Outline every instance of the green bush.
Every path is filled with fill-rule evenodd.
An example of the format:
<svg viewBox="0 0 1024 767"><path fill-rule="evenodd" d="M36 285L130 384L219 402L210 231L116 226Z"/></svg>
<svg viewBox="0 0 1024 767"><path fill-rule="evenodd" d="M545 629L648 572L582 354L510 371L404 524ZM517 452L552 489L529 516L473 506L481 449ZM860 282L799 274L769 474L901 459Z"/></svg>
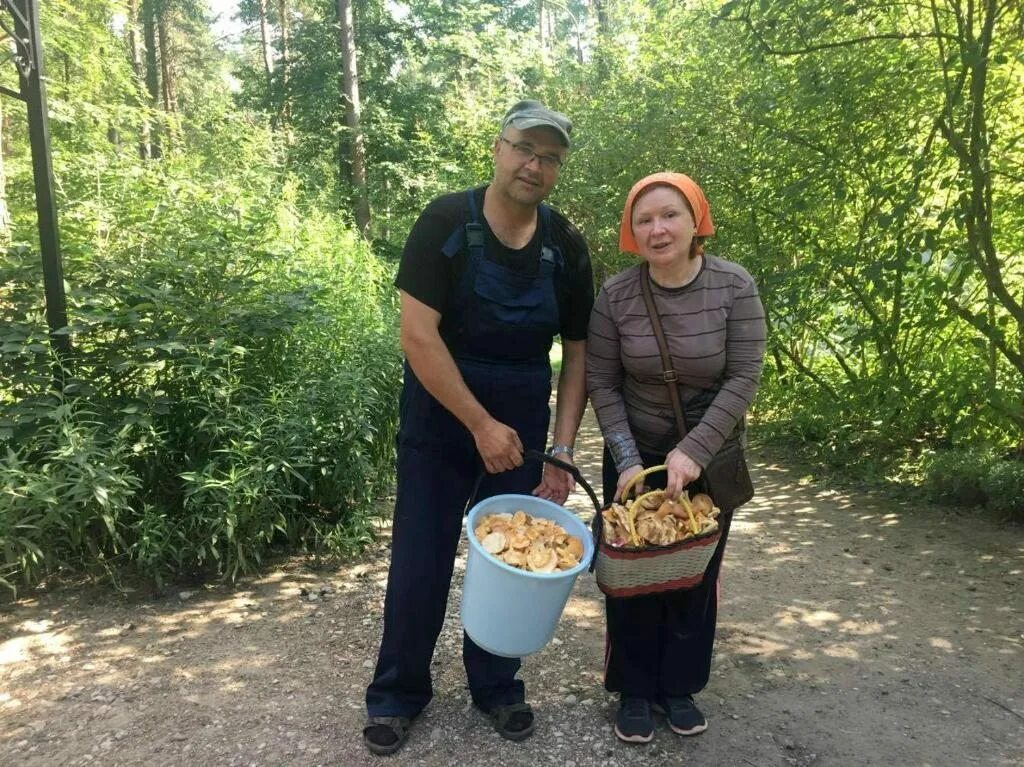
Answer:
<svg viewBox="0 0 1024 767"><path fill-rule="evenodd" d="M43 317L39 255L22 246L0 251L0 586L34 582L62 569L112 575L131 569L159 582L178 575L236 575L254 570L268 551L280 546L339 551L363 541L378 497L391 481L401 359L394 330L398 318L390 271L342 221L323 211L303 209L286 178L274 186L270 169L245 168L262 183L206 177L201 169L170 164L127 175L112 169L106 206L95 210L74 202L67 204L65 263L73 353L66 367L63 396L53 394L54 363ZM103 240L89 239L102 219Z"/></svg>
<svg viewBox="0 0 1024 767"><path fill-rule="evenodd" d="M141 483L128 465L128 446L114 434L112 439L95 412L87 411L81 403L54 397L53 406L46 415L46 424L34 442L17 450L10 446L0 460L0 552L0 584L11 588L15 578L30 582L61 566L106 565L106 560L125 551L133 497Z"/></svg>
<svg viewBox="0 0 1024 767"><path fill-rule="evenodd" d="M993 457L989 451L981 449L953 449L936 452L926 464L924 486L929 499L938 503L971 507L985 504L987 495L983 485L993 463Z"/></svg>
<svg viewBox="0 0 1024 767"><path fill-rule="evenodd" d="M830 473L837 473L849 479L878 483L899 476L904 469L908 453L906 434L891 427L897 418L889 400L870 391L856 395L844 387L840 376L822 364L822 379L830 384L831 393L805 379L789 377L782 381L770 364L751 414L761 440L785 447ZM924 427L917 423L912 431L919 431Z"/></svg>
<svg viewBox="0 0 1024 767"><path fill-rule="evenodd" d="M993 463L987 475L982 481L981 485L987 497L987 505L995 511L1006 514L1016 520L1024 522L1024 462L1017 460L1000 460Z"/></svg>

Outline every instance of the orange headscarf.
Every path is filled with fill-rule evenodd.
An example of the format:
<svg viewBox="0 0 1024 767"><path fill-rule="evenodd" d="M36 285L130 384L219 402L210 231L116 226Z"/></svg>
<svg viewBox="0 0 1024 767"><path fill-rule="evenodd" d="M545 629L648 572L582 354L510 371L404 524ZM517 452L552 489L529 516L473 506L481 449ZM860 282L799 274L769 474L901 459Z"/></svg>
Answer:
<svg viewBox="0 0 1024 767"><path fill-rule="evenodd" d="M632 231L631 218L633 206L640 193L651 186L661 184L671 186L680 192L689 203L696 223L695 236L712 236L715 230L707 200L701 188L688 175L672 172L660 172L648 176L635 183L629 192L625 203L620 226L619 251L639 254L639 249Z"/></svg>

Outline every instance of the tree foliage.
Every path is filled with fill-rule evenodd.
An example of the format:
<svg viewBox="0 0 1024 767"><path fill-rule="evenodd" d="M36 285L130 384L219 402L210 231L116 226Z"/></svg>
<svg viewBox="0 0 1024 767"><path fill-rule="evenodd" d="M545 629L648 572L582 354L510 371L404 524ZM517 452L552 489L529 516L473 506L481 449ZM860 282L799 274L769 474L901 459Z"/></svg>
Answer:
<svg viewBox="0 0 1024 767"><path fill-rule="evenodd" d="M12 242L0 267L2 445L4 578L31 578L63 566L129 561L156 576L207 566L230 574L251 567L273 544L357 539L371 495L386 481L399 372L389 274L412 222L431 197L485 181L501 114L518 98L537 97L574 118L574 149L552 199L588 237L599 281L633 261L616 250L620 208L632 181L658 169L687 171L705 187L719 228L710 250L747 266L759 283L770 329L768 364L755 413L762 435L797 446L832 467L871 478L923 479L939 497L968 485L998 508L1014 510L1024 423L1024 282L1020 220L1024 202L1024 36L1020 5L1006 0L854 3L817 0L600 1L355 0L352 4L370 225L367 240L355 233L357 193L349 164L354 126L346 121L336 0L240 0L240 36L215 41L199 0L58 1L42 4L51 112L75 356L63 396L53 394L41 304L28 145L16 103L5 103L2 137ZM940 481L959 456L972 456L969 482ZM147 14L164 26L143 35ZM128 31L147 50L131 55ZM11 67L0 83L16 88Z"/></svg>

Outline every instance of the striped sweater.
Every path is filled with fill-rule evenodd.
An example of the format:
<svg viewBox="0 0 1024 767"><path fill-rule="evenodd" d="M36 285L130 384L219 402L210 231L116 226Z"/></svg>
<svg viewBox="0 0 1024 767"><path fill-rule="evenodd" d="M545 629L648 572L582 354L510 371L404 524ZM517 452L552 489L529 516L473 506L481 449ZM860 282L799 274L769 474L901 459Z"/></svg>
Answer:
<svg viewBox="0 0 1024 767"><path fill-rule="evenodd" d="M680 442L670 400L662 375L661 357L641 292L639 264L608 279L600 291L590 319L587 348L587 388L604 437L619 471L641 463L638 451L664 456L675 446L704 468L730 435L751 404L759 384L766 342L766 328L763 308L753 279L742 266L707 254L696 277L683 288L663 288L652 281L652 290L679 383L690 431ZM694 408L705 413L698 419L689 416Z"/></svg>

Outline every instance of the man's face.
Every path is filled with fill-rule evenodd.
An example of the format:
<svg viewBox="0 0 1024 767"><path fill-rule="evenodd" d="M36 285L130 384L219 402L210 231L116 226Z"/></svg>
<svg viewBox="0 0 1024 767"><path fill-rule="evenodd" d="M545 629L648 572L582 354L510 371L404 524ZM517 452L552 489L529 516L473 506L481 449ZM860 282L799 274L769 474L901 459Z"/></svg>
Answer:
<svg viewBox="0 0 1024 767"><path fill-rule="evenodd" d="M540 127L522 131L508 125L493 145L495 168L492 189L519 205L536 206L549 194L559 174L560 164L566 159L567 151L552 128Z"/></svg>

